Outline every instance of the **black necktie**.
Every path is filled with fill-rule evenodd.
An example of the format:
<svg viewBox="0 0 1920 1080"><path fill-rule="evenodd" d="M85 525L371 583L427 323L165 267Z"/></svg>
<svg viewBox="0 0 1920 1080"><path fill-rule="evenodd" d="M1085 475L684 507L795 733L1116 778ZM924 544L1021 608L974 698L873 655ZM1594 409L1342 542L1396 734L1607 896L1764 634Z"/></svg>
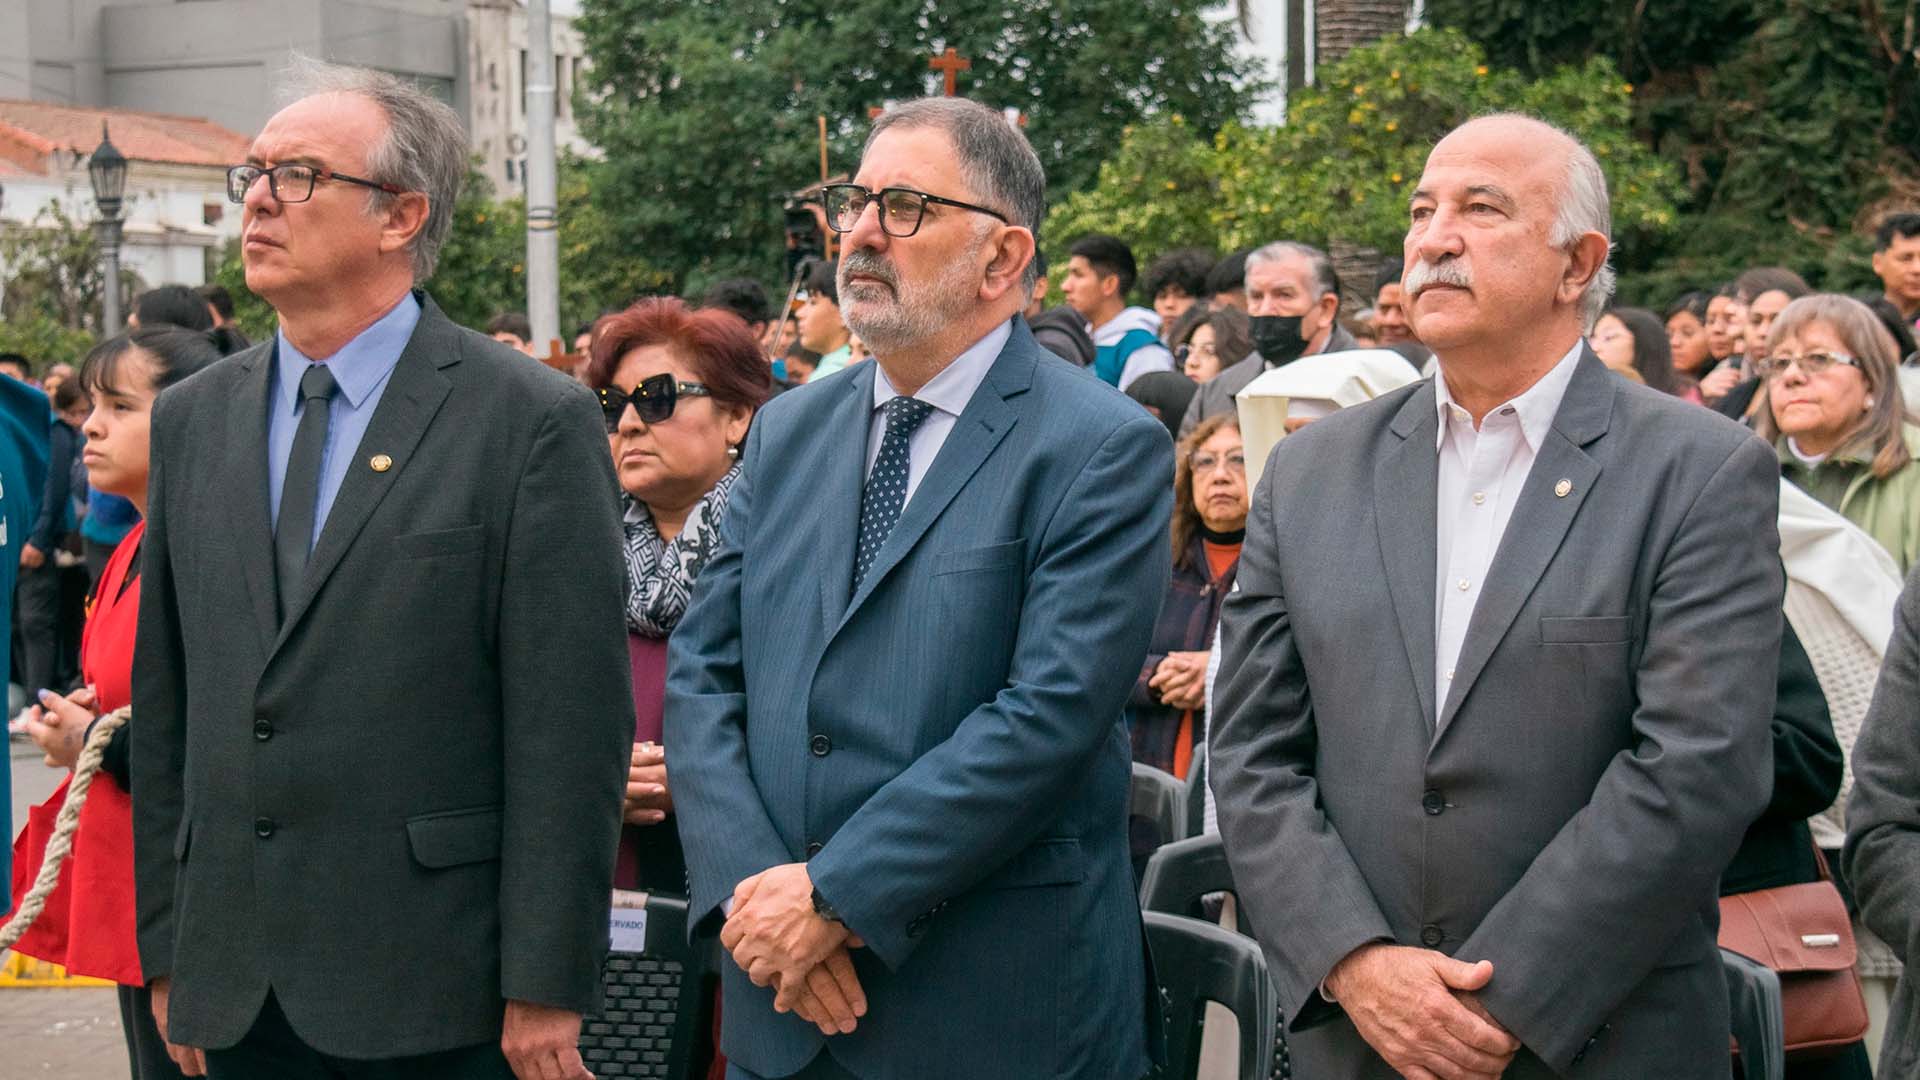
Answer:
<svg viewBox="0 0 1920 1080"><path fill-rule="evenodd" d="M275 539L275 550L280 615L283 619L306 567L314 533L323 459L328 437L330 401L338 389L333 375L324 364L311 364L301 378L300 391L304 403L284 475Z"/></svg>
<svg viewBox="0 0 1920 1080"><path fill-rule="evenodd" d="M857 592L881 547L897 521L906 501L910 469L909 441L912 435L933 410L932 404L909 397L895 397L882 406L886 414L885 429L877 459L864 487L853 586Z"/></svg>

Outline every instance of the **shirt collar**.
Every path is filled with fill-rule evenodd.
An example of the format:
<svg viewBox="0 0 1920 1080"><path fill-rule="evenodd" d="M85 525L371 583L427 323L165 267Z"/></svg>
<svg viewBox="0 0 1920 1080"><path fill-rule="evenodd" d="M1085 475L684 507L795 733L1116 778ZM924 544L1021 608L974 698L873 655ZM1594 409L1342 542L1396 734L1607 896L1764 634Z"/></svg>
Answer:
<svg viewBox="0 0 1920 1080"><path fill-rule="evenodd" d="M410 291L399 303L325 361L347 403L356 410L393 370L420 320L422 308ZM307 367L316 362L291 345L282 330L276 330L278 395L286 412L294 412L297 402L300 381Z"/></svg>
<svg viewBox="0 0 1920 1080"><path fill-rule="evenodd" d="M1583 351L1583 342L1577 340L1567 353L1551 369L1524 392L1491 411L1494 415L1510 407L1517 414L1523 437L1530 448L1537 452L1560 406ZM1443 446L1450 427L1450 413L1457 408L1451 396L1443 368L1433 380L1436 390L1436 409L1439 422L1436 437L1436 449ZM1460 409L1459 420L1471 424L1464 409Z"/></svg>
<svg viewBox="0 0 1920 1080"><path fill-rule="evenodd" d="M961 414L1011 337L1012 323L1010 318L966 350L917 392L913 397L955 417ZM873 405L876 410L899 394L877 362Z"/></svg>

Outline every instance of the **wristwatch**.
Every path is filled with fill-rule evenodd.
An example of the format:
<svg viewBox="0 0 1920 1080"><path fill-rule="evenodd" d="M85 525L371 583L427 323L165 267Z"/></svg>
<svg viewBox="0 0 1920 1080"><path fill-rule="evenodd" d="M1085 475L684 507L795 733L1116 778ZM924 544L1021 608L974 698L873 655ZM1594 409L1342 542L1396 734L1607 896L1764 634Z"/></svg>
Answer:
<svg viewBox="0 0 1920 1080"><path fill-rule="evenodd" d="M812 908L817 915L830 922L839 923L843 922L840 916L826 900L817 887L812 890L811 898Z"/></svg>

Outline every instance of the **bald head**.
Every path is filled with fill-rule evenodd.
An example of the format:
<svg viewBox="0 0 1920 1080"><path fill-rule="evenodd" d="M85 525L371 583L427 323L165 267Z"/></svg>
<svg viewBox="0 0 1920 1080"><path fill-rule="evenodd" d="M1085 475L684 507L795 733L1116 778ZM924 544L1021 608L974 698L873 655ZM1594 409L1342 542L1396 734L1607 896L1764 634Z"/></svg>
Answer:
<svg viewBox="0 0 1920 1080"><path fill-rule="evenodd" d="M1567 132L1529 116L1502 114L1472 120L1451 132L1434 147L1411 203L1404 283L1416 335L1445 357L1447 348L1510 348L1514 336L1565 339L1562 352L1582 335L1612 294L1612 273L1606 266L1611 221L1604 177L1591 153Z"/></svg>

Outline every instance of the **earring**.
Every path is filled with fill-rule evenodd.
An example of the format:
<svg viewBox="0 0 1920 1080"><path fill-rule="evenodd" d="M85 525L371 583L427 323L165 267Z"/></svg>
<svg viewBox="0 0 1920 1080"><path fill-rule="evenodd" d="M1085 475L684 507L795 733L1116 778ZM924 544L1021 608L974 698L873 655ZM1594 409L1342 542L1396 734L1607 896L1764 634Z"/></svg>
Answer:
<svg viewBox="0 0 1920 1080"><path fill-rule="evenodd" d="M1870 395L1865 398L1865 407L1871 409L1875 403L1875 399Z"/></svg>
<svg viewBox="0 0 1920 1080"><path fill-rule="evenodd" d="M727 449L727 454L730 459L737 461L740 455L739 447L736 445L729 445Z"/></svg>

